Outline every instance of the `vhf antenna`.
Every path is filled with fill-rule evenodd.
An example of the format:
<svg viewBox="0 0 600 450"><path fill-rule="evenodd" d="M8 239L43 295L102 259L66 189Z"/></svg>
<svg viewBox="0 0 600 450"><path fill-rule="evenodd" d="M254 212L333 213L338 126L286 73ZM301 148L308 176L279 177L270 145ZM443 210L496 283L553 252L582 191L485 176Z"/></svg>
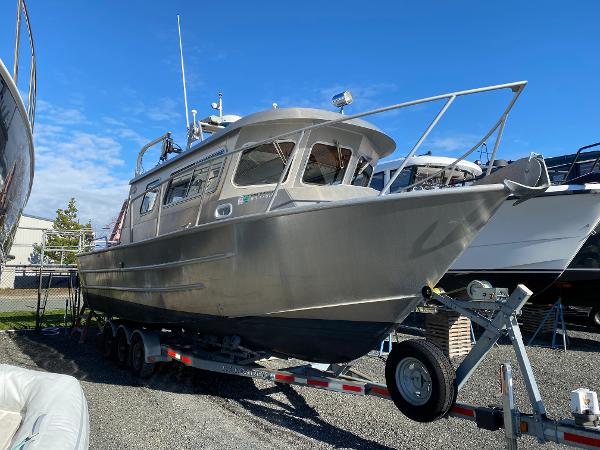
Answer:
<svg viewBox="0 0 600 450"><path fill-rule="evenodd" d="M182 43L180 23L180 17L181 16L177 15L178 28L179 38L180 55L181 63L182 79L183 85L184 101L185 107L186 125L186 129L189 133L189 120L188 107L186 87L186 83L184 65L184 60L183 56Z"/></svg>

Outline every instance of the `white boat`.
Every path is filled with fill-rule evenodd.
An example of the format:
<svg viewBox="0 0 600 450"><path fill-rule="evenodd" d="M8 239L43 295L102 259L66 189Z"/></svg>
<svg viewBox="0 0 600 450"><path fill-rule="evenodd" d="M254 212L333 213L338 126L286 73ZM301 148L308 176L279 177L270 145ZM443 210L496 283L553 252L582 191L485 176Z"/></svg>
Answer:
<svg viewBox="0 0 600 450"><path fill-rule="evenodd" d="M0 266L4 264L10 257L9 253L23 209L28 200L32 185L34 172L34 160L33 131L35 114L36 92L36 67L32 33L24 0L18 0L17 29L15 47L15 57L12 76L0 58ZM19 72L20 25L22 17L26 25L29 36L31 55L27 104L23 101L16 83Z"/></svg>
<svg viewBox="0 0 600 450"><path fill-rule="evenodd" d="M550 287L565 270L600 221L600 185L595 183L551 186L542 194L523 202L519 202L519 197L513 195L507 199L496 214L482 229L462 255L454 262L438 284L449 292L464 287L474 279L485 279L494 285L514 289L518 283L523 283L534 292L534 297ZM455 168L450 179L450 170L440 173L440 169L448 165L448 158L435 156L412 157L407 163L394 188L395 193L416 184L422 189L432 189L446 185L469 184L483 173L481 166L464 160ZM404 158L379 163L372 181L380 184L387 182L399 166L404 162ZM418 185L420 180L429 177L431 173L438 173L437 177L431 179L424 185Z"/></svg>

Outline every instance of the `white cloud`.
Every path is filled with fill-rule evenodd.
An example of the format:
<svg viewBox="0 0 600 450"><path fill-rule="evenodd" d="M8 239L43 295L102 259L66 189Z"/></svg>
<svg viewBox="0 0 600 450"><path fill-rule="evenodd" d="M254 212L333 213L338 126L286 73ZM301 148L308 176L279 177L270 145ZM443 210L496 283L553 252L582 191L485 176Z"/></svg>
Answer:
<svg viewBox="0 0 600 450"><path fill-rule="evenodd" d="M104 134L95 129L91 131L83 131L80 127L66 126L67 122L58 123L42 115L35 128L35 173L32 192L25 210L29 213L51 218L55 216L56 209L65 207L72 196L76 199L79 212L78 216L81 222L86 222L91 219L93 227L100 233L106 233L101 229L117 215L124 199L127 197L129 172L123 173L124 160L122 159L123 147L118 138L134 140L143 138L127 128L120 128L118 133ZM64 111L63 108L45 103L46 111ZM83 117L82 111L74 110L72 117Z"/></svg>
<svg viewBox="0 0 600 450"><path fill-rule="evenodd" d="M88 122L83 113L80 109L72 108L64 108L60 106L57 106L43 100L38 100L36 106L36 112L40 121L48 122L60 125L64 125L83 124Z"/></svg>
<svg viewBox="0 0 600 450"><path fill-rule="evenodd" d="M159 100L157 104L149 105L141 101L134 102L126 107L125 111L131 114L155 121L160 122L170 121L180 119L182 115L179 109L183 110L183 107L180 107L179 103L171 98L166 97Z"/></svg>
<svg viewBox="0 0 600 450"><path fill-rule="evenodd" d="M435 136L428 139L423 144L422 148L442 152L454 152L456 151L465 152L477 143L484 135L479 136L474 134L453 134L455 135L439 136Z"/></svg>

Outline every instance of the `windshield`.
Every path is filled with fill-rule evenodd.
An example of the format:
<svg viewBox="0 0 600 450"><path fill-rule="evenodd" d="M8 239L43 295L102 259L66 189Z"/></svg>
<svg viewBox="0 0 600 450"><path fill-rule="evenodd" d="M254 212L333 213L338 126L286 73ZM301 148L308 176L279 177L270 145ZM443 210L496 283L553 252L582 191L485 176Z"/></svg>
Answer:
<svg viewBox="0 0 600 450"><path fill-rule="evenodd" d="M341 184L345 174L351 155L351 149L343 148L338 145L332 145L317 143L312 147L310 156L303 177L303 181L308 184L329 185Z"/></svg>
<svg viewBox="0 0 600 450"><path fill-rule="evenodd" d="M361 156L356 167L351 184L357 186L368 187L371 177L373 173L373 167L365 157Z"/></svg>

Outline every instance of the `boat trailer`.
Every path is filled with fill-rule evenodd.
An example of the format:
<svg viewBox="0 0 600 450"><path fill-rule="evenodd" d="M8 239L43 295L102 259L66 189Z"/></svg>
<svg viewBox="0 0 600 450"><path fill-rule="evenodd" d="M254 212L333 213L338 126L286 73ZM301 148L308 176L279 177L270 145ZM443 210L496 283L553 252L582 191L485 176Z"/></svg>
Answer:
<svg viewBox="0 0 600 450"><path fill-rule="evenodd" d="M573 391L571 395L571 407L575 419L553 420L548 417L531 366L516 317L533 292L520 284L510 296L505 288L494 288L486 282L475 282L468 286L469 300L454 299L441 290L423 289L423 298L441 304L467 317L485 330L455 372L453 399L442 416L468 420L476 423L478 428L493 431L504 429L507 448L516 450L518 438L525 435L536 437L539 443L553 442L579 448L600 449L600 416L596 394L588 390ZM142 377L151 376L155 363L176 361L188 366L219 373L230 374L360 396L373 396L394 401L401 411L406 413L389 389L388 367L386 366L388 385L377 382L345 365L309 364L281 369L270 369L258 363L272 355L262 352L256 352L241 346L238 337L229 337L222 340L210 337L196 343L184 335L169 335L125 322L107 321L104 330L104 355L109 358L116 358L120 365L130 365L133 372ZM508 336L513 346L520 371L523 377L533 414L521 413L514 404L512 369L509 364L501 365L501 381L502 407L484 407L455 403L456 395L501 336ZM427 373L418 375L419 363L413 367L408 385L419 391L427 388ZM407 397L409 402L419 403L419 397ZM394 343L391 355L401 343ZM399 392L406 392L406 386L400 386ZM421 339L402 342L426 342ZM590 395L576 395L580 391ZM405 362L397 367L406 367Z"/></svg>

